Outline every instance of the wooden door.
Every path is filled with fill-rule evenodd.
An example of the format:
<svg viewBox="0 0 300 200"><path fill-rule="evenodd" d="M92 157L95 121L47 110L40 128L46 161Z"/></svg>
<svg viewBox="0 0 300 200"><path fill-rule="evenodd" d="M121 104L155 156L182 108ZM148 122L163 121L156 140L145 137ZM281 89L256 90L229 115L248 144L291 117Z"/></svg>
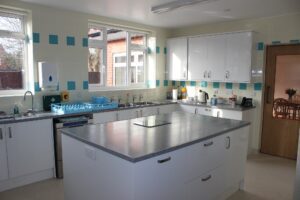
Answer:
<svg viewBox="0 0 300 200"><path fill-rule="evenodd" d="M278 58L281 56L296 56L300 55L300 45L294 44L296 45L285 45L267 46L266 57L265 85L264 99L263 124L261 142L261 152L272 155L277 156L293 159L297 159L298 132L300 120L287 117L275 117L273 107L274 99L278 97L274 97L275 91L275 86L277 81L281 81L276 77L276 69ZM291 87L300 89L300 84L291 86ZM299 81L300 79L300 74L297 74ZM284 98L288 99L286 94ZM300 69L300 62L299 67Z"/></svg>

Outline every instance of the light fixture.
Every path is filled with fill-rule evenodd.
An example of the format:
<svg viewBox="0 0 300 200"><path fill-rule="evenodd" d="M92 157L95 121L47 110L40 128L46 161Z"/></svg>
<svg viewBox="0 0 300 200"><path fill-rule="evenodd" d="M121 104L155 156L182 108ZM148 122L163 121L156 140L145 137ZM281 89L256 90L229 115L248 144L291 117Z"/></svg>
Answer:
<svg viewBox="0 0 300 200"><path fill-rule="evenodd" d="M152 6L151 8L151 12L157 14L159 14L167 12L183 7L190 6L196 4L212 2L213 1L218 1L216 0L177 0L175 1L174 1L162 4L156 6Z"/></svg>

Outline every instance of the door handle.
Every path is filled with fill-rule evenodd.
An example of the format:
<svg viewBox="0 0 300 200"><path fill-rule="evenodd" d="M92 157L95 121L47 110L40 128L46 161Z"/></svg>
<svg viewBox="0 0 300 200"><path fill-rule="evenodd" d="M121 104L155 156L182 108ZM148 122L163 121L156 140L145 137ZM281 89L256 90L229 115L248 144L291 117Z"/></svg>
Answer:
<svg viewBox="0 0 300 200"><path fill-rule="evenodd" d="M0 130L0 140L3 140L3 132L1 127Z"/></svg>
<svg viewBox="0 0 300 200"><path fill-rule="evenodd" d="M11 127L8 127L8 132L9 138L12 138L12 132Z"/></svg>
<svg viewBox="0 0 300 200"><path fill-rule="evenodd" d="M204 143L204 147L207 147L213 145L213 141L206 143Z"/></svg>
<svg viewBox="0 0 300 200"><path fill-rule="evenodd" d="M269 86L267 86L266 91L267 89L266 94L267 92L266 97L266 103L269 104L270 104L270 100L269 99L270 95L270 91L271 87Z"/></svg>
<svg viewBox="0 0 300 200"><path fill-rule="evenodd" d="M157 108L157 113L159 116L160 112L160 108Z"/></svg>
<svg viewBox="0 0 300 200"><path fill-rule="evenodd" d="M140 117L139 116L139 111L137 109L136 114L136 118Z"/></svg>
<svg viewBox="0 0 300 200"><path fill-rule="evenodd" d="M198 114L198 110L199 109L195 108L195 112L193 113Z"/></svg>
<svg viewBox="0 0 300 200"><path fill-rule="evenodd" d="M140 110L140 117L143 117L143 110Z"/></svg>
<svg viewBox="0 0 300 200"><path fill-rule="evenodd" d="M167 157L167 158L156 161L160 164L167 162L171 160L171 157Z"/></svg>
<svg viewBox="0 0 300 200"><path fill-rule="evenodd" d="M230 149L231 145L231 139L228 135L226 138L228 139L228 144L226 148L226 149Z"/></svg>
<svg viewBox="0 0 300 200"><path fill-rule="evenodd" d="M202 178L201 181L204 182L205 182L212 178L211 174L210 176L209 174L206 178Z"/></svg>

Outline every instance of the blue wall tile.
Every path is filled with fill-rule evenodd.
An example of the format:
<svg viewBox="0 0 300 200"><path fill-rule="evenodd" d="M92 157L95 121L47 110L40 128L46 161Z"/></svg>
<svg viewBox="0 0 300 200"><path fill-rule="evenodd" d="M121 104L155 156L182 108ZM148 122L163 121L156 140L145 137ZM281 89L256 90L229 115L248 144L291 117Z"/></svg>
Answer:
<svg viewBox="0 0 300 200"><path fill-rule="evenodd" d="M41 90L40 85L39 87L39 82L34 82L35 93L36 92L40 92Z"/></svg>
<svg viewBox="0 0 300 200"><path fill-rule="evenodd" d="M40 34L39 33L35 33L34 31L33 36L33 43L40 43Z"/></svg>
<svg viewBox="0 0 300 200"><path fill-rule="evenodd" d="M262 89L262 83L254 83L254 90L257 91L261 91Z"/></svg>
<svg viewBox="0 0 300 200"><path fill-rule="evenodd" d="M245 83L240 83L239 85L239 89L242 90L247 90L247 84Z"/></svg>
<svg viewBox="0 0 300 200"><path fill-rule="evenodd" d="M172 81L172 86L175 86L176 85L176 81Z"/></svg>
<svg viewBox="0 0 300 200"><path fill-rule="evenodd" d="M206 88L208 85L209 84L205 81L201 81L201 85L199 86L204 87Z"/></svg>
<svg viewBox="0 0 300 200"><path fill-rule="evenodd" d="M67 84L67 89L70 90L76 90L76 82L74 81L68 81Z"/></svg>
<svg viewBox="0 0 300 200"><path fill-rule="evenodd" d="M164 80L164 85L165 87L168 86L169 82L168 80Z"/></svg>
<svg viewBox="0 0 300 200"><path fill-rule="evenodd" d="M156 48L156 53L159 54L160 52L160 47L158 45Z"/></svg>
<svg viewBox="0 0 300 200"><path fill-rule="evenodd" d="M274 45L281 44L281 42L279 41L272 41L273 46Z"/></svg>
<svg viewBox="0 0 300 200"><path fill-rule="evenodd" d="M83 81L82 88L83 86L83 90L88 90L89 83L87 82L89 81Z"/></svg>
<svg viewBox="0 0 300 200"><path fill-rule="evenodd" d="M167 54L167 49L168 48L164 47L164 54Z"/></svg>
<svg viewBox="0 0 300 200"><path fill-rule="evenodd" d="M257 50L260 51L264 50L264 43L263 42L259 42L258 44L257 42Z"/></svg>
<svg viewBox="0 0 300 200"><path fill-rule="evenodd" d="M75 46L75 37L71 36L67 36L66 38L66 42L67 46Z"/></svg>
<svg viewBox="0 0 300 200"><path fill-rule="evenodd" d="M218 82L213 82L213 88L216 89L220 88L220 83Z"/></svg>
<svg viewBox="0 0 300 200"><path fill-rule="evenodd" d="M156 87L159 87L160 85L160 80L156 80Z"/></svg>
<svg viewBox="0 0 300 200"><path fill-rule="evenodd" d="M196 81L191 81L190 84L190 86L196 86Z"/></svg>
<svg viewBox="0 0 300 200"><path fill-rule="evenodd" d="M152 53L151 48L149 46L147 49L147 53L150 54Z"/></svg>
<svg viewBox="0 0 300 200"><path fill-rule="evenodd" d="M300 40L296 39L292 40L290 40L291 45L292 44L296 44L300 43Z"/></svg>
<svg viewBox="0 0 300 200"><path fill-rule="evenodd" d="M186 86L186 82L184 81L180 81L180 86L185 87Z"/></svg>
<svg viewBox="0 0 300 200"><path fill-rule="evenodd" d="M88 38L82 38L82 46L84 47L88 47Z"/></svg>
<svg viewBox="0 0 300 200"><path fill-rule="evenodd" d="M233 83L226 83L225 86L226 89L232 89L233 87Z"/></svg>
<svg viewBox="0 0 300 200"><path fill-rule="evenodd" d="M49 44L56 44L57 46L58 42L58 35L54 35L50 34L49 37Z"/></svg>

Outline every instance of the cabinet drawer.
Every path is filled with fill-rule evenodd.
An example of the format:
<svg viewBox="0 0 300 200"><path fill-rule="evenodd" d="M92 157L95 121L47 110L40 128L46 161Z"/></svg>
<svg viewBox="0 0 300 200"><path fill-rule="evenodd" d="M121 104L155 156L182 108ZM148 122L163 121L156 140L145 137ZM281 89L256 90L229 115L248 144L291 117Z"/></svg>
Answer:
<svg viewBox="0 0 300 200"><path fill-rule="evenodd" d="M224 178L225 176L225 170L223 166L221 166L209 172L203 174L195 179L191 181L186 184L186 188L187 200L213 200L220 196L225 190Z"/></svg>
<svg viewBox="0 0 300 200"><path fill-rule="evenodd" d="M209 139L203 142L198 143L193 145L189 148L188 157L188 163L189 163L191 167L189 171L189 180L199 176L204 173L213 169L221 165L224 161L226 154L225 150L226 148L226 137L223 135L210 139Z"/></svg>

